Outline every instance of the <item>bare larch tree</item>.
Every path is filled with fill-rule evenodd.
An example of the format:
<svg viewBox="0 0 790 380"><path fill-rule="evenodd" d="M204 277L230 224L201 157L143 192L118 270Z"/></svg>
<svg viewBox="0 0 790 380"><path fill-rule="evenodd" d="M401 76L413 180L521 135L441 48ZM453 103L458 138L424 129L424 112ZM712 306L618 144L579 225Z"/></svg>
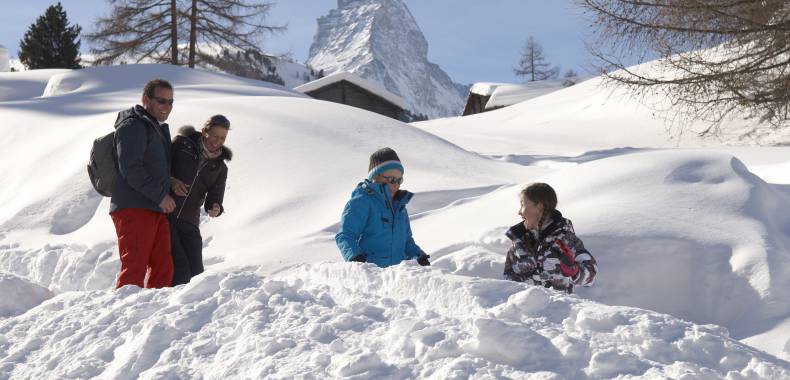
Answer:
<svg viewBox="0 0 790 380"><path fill-rule="evenodd" d="M137 63L147 58L155 62L178 64L178 37L177 18L174 11L177 7L177 0L108 0L112 7L110 17L100 18L96 21L97 30L87 35L88 40L95 46L91 51L94 55L93 63L98 65L109 64L124 59L134 59Z"/></svg>
<svg viewBox="0 0 790 380"><path fill-rule="evenodd" d="M189 67L194 67L199 60L211 60L223 49L233 49L259 52L263 36L268 32L280 31L285 27L264 25L265 17L272 7L272 3L255 1L228 0L108 0L112 7L111 16L97 20L97 31L87 36L94 46L93 50L95 64L110 64L122 59L138 62L146 60L177 65L184 61L183 53Z"/></svg>
<svg viewBox="0 0 790 380"><path fill-rule="evenodd" d="M189 67L194 67L198 58L205 60L216 57L219 52L219 48L228 48L240 51L261 53L259 46L265 34L284 30L283 26L273 26L264 24L265 17L271 9L274 3L233 0L191 0L191 5L188 14L184 13L185 17L189 19ZM203 50L200 46L212 46L216 49Z"/></svg>
<svg viewBox="0 0 790 380"><path fill-rule="evenodd" d="M790 95L790 1L784 0L577 0L591 18L599 39L588 47L600 61L600 68L611 81L643 93L648 89L667 97L675 114L709 122L707 129L698 132L703 135L717 132L723 120L737 111L775 127L787 126ZM624 61L635 57L640 60L649 57L660 57L650 68L640 67L628 68Z"/></svg>

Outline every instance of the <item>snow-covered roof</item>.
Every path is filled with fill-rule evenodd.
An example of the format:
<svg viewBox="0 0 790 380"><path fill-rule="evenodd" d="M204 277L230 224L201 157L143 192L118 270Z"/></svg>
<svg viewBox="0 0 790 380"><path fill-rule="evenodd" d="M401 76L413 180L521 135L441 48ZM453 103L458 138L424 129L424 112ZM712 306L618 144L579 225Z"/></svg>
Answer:
<svg viewBox="0 0 790 380"><path fill-rule="evenodd" d="M354 84L368 91L377 95L403 109L406 109L405 103L401 98L382 87L378 84L367 80L350 72L338 72L294 88L294 90L304 93L310 92L344 80Z"/></svg>
<svg viewBox="0 0 790 380"><path fill-rule="evenodd" d="M477 94L483 96L490 96L496 88L503 85L507 85L507 83L480 82L474 84L470 89L470 93Z"/></svg>
<svg viewBox="0 0 790 380"><path fill-rule="evenodd" d="M568 86L567 82L570 81L577 83L590 78L584 77L575 77L571 78L554 79L528 82L523 84L485 83L476 84L479 93L486 93L491 96L486 104L485 109L489 109L508 106L527 100L535 98L564 88Z"/></svg>

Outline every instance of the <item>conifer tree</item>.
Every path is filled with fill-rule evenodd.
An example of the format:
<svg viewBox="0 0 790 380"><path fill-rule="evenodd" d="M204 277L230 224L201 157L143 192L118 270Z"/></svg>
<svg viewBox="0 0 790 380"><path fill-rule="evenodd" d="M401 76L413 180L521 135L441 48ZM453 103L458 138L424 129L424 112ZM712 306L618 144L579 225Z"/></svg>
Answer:
<svg viewBox="0 0 790 380"><path fill-rule="evenodd" d="M19 60L29 69L60 68L76 69L81 67L80 63L81 59L79 51L81 43L79 36L82 28L78 25L70 26L67 15L59 2L55 5L48 7L43 15L38 18L35 23L31 24L20 43Z"/></svg>

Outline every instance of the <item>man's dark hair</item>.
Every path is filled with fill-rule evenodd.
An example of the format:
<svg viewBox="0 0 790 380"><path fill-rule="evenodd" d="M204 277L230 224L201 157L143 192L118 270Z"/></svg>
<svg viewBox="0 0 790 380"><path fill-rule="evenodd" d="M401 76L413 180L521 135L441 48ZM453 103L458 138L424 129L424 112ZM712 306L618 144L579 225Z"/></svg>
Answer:
<svg viewBox="0 0 790 380"><path fill-rule="evenodd" d="M172 85L167 81L159 78L148 81L144 88L143 95L149 98L153 98L156 88L166 88L172 91L173 89Z"/></svg>

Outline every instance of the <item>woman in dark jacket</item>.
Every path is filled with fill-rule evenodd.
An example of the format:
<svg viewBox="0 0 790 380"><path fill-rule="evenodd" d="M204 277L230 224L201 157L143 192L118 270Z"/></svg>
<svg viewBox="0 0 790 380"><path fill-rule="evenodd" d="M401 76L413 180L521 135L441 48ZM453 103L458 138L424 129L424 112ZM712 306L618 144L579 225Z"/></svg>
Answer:
<svg viewBox="0 0 790 380"><path fill-rule="evenodd" d="M546 183L535 183L524 188L520 194L521 206L518 213L524 220L509 229L506 234L513 244L506 256L504 275L506 279L522 282L527 282L571 293L574 285L592 286L597 274L597 262L576 235L570 220L563 217L560 211L556 210L557 198L555 191Z"/></svg>
<svg viewBox="0 0 790 380"><path fill-rule="evenodd" d="M223 145L230 129L230 121L224 115L213 115L204 125L200 133L191 126L182 127L172 143L171 188L176 204L174 212L170 214L172 253L174 272L172 286L188 283L191 278L203 272L202 251L203 243L199 228L200 220L200 209L202 205L210 217L217 217L224 212L223 201L228 168L225 162L232 159L232 151Z"/></svg>

